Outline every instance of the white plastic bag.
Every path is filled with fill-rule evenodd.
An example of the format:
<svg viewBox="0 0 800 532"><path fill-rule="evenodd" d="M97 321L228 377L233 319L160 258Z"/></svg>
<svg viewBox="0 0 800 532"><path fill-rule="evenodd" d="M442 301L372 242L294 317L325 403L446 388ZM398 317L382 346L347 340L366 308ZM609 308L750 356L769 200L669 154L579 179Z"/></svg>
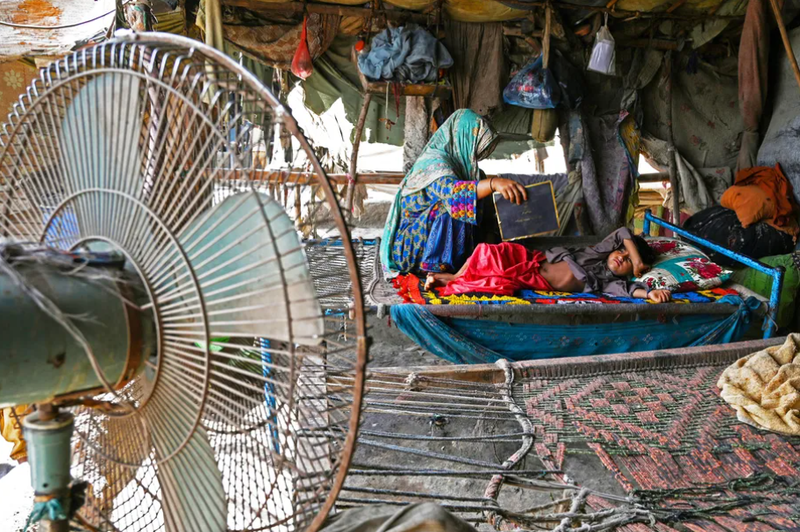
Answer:
<svg viewBox="0 0 800 532"><path fill-rule="evenodd" d="M589 63L587 69L596 72L608 75L615 75L615 41L608 28L607 21L607 13L605 23L597 32Z"/></svg>

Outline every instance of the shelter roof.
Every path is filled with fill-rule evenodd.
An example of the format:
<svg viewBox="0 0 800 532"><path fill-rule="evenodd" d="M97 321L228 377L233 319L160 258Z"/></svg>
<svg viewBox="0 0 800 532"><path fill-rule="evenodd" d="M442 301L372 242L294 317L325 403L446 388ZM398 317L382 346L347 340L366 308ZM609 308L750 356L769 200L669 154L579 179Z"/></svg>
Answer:
<svg viewBox="0 0 800 532"><path fill-rule="evenodd" d="M743 15L747 4L736 0L620 0L608 2L607 0L573 0L562 2L556 0L551 4L555 7L575 9L582 7L604 8L609 5L621 13L634 11L647 13L668 12L688 15L693 14L703 14L712 15L719 12L723 4L732 4L726 15ZM467 22L482 22L503 21L526 17L531 9L545 6L542 0L443 0L443 8L451 19ZM440 0L383 0L383 3L399 8L422 12L430 12L436 10ZM249 0L245 2L238 0L234 2L223 0L223 4L233 4L240 5L249 3L255 6L266 4L287 4L286 0ZM317 3L322 3L349 6L364 6L366 2L362 0L316 0ZM302 0L291 0L295 3L302 3Z"/></svg>

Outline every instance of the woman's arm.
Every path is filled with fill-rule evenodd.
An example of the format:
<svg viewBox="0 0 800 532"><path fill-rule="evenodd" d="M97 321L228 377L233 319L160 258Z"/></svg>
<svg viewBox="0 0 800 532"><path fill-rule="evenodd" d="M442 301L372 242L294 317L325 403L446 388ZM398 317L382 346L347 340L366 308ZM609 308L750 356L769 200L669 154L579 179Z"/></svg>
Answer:
<svg viewBox="0 0 800 532"><path fill-rule="evenodd" d="M524 186L510 179L495 177L490 177L479 181L477 188L477 198L482 199L490 195L494 192L501 193L504 198L519 205L523 202L527 200L527 191Z"/></svg>

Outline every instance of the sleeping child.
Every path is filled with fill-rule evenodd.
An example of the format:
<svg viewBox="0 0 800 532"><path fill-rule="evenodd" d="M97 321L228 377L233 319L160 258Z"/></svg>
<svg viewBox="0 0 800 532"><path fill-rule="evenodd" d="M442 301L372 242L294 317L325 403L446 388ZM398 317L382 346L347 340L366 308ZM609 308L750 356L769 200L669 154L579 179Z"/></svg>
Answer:
<svg viewBox="0 0 800 532"><path fill-rule="evenodd" d="M426 290L443 285L445 295L478 292L511 295L516 291L523 289L570 292L605 293L615 296L640 298L662 303L671 300L671 292L667 290L651 290L643 283L631 281L631 277L639 277L649 270L655 259L655 254L642 237L633 235L627 228L619 228L597 245L578 249L555 247L545 252L530 250L519 244L505 242L497 245L479 244L465 264L456 274L434 273L428 274L425 285Z"/></svg>

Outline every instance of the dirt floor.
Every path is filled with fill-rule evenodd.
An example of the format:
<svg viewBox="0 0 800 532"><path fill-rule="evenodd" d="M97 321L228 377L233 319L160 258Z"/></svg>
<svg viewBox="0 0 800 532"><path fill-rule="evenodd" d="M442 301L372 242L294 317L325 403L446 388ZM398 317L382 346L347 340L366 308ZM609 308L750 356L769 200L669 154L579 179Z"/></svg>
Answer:
<svg viewBox="0 0 800 532"><path fill-rule="evenodd" d="M493 441L465 441L457 438L473 438L489 435L519 434L522 428L511 416L484 411L465 412L441 406L442 415L434 418L420 408L413 409L387 401L376 405L374 399L368 397L368 407L362 417L362 431L353 469L362 471L372 468L413 469L424 468L437 469L480 470L479 466L422 456L407 449L500 465L520 448L522 440L519 436ZM428 494L436 502L455 508L461 516L488 530L483 513L475 509L487 503L484 495L489 479L486 475L461 478L450 476L350 474L341 498L342 508L366 501L391 500L399 502L419 502L426 499L412 496L416 494ZM385 318L379 320L373 311L368 316L369 335L372 339L370 370L376 373L387 367L438 366L451 365L418 347ZM564 472L579 485L623 497L625 493L591 450L582 443L574 443L574 449L579 452L571 457ZM563 496L562 490L535 489L505 484L500 491L499 503L505 509L520 510L541 504ZM532 450L516 470L535 471L545 468ZM369 432L397 434L397 439L375 437ZM387 494L392 490L408 492L405 498ZM441 438L441 440L414 440L420 436Z"/></svg>

